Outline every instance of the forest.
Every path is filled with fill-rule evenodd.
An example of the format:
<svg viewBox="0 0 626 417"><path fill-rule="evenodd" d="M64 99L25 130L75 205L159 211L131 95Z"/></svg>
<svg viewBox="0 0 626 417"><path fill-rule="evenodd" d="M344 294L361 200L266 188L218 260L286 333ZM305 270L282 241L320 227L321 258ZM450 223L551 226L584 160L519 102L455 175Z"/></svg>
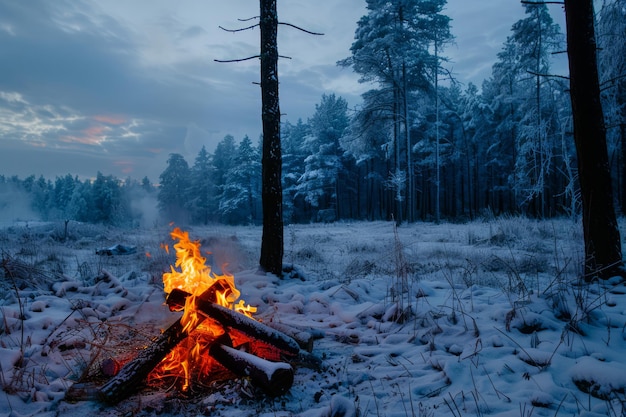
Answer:
<svg viewBox="0 0 626 417"><path fill-rule="evenodd" d="M445 51L454 43L444 0L367 0L367 14L358 21L353 45L337 65L355 71L369 88L356 107L331 91L323 94L308 120L282 121L278 100L277 0L261 0L259 20L263 137L225 135L212 151L200 145L187 154L170 153L158 179L120 178L98 171L92 179L69 174L55 178L0 176L0 417L169 416L194 415L276 417L455 416L626 416L626 268L621 254L626 223L626 0L583 1L545 2L522 0L525 17L514 23L488 78L480 86L459 84ZM565 10L565 32L552 19ZM570 73L555 64L566 52Z"/></svg>
<svg viewBox="0 0 626 417"><path fill-rule="evenodd" d="M553 61L566 49L563 31L550 16L563 11L544 4L523 4L526 17L514 23L489 76L480 86L457 83L444 50L455 41L450 32L450 20L442 11L443 1L432 1L405 8L380 7L359 19L349 56L336 64L353 69L372 88L365 93L359 107L351 107L344 98L331 93L323 95L308 120L284 121L281 126L283 209L285 223L331 222L339 220L454 221L471 220L483 214L519 214L536 218L580 215L580 201L568 79L553 72ZM98 172L93 179L81 179L70 174L53 179L0 176L0 211L19 193L25 193L31 210L41 219L105 223L121 226L135 226L152 220L141 207L157 208L163 220L197 224L260 224L262 220L261 193L261 140L256 144L247 136L239 140L227 134L212 153L203 147L191 164L181 154L171 154L159 179L120 179ZM624 1L605 1L597 11L598 62L614 194L618 213L626 213L626 69Z"/></svg>

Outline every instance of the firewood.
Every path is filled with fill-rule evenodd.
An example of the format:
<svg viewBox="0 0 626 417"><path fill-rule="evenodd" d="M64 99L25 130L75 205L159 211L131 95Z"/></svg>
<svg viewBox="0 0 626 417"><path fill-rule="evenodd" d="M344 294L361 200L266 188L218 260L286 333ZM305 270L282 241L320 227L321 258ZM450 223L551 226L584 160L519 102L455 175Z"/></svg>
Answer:
<svg viewBox="0 0 626 417"><path fill-rule="evenodd" d="M311 333L305 331L283 323L275 322L269 322L268 326L291 337L297 342L301 349L303 349L310 353L313 349L314 339Z"/></svg>
<svg viewBox="0 0 626 417"><path fill-rule="evenodd" d="M119 372L99 389L98 396L101 401L111 404L116 404L130 395L139 388L144 380L148 375L178 343L187 337L187 332L183 331L183 326L180 319L179 319L161 334L158 338L154 340L132 360L124 365Z"/></svg>
<svg viewBox="0 0 626 417"><path fill-rule="evenodd" d="M119 372L99 389L97 393L99 400L111 404L117 403L137 390L148 375L169 352L188 335L180 318L144 349L140 351L136 358L124 365ZM197 326L208 317L225 327L237 330L252 338L271 345L282 351L284 355L295 357L299 354L300 350L297 342L290 337L244 315L224 307L214 304L216 288L210 288L195 299L195 308L200 314ZM268 381L277 377L276 388L269 388L269 392L275 392L277 396L283 390L287 391L291 384L284 368L278 367L276 376L268 375ZM190 295L182 290L175 289L168 296L167 303L171 310L180 310L184 308L186 298ZM262 371L253 371L260 376L255 377L263 386ZM261 358L257 358L262 369L267 368ZM234 363L241 363L242 359L229 359ZM222 355L221 349L216 348ZM264 361L269 364L274 362Z"/></svg>
<svg viewBox="0 0 626 417"><path fill-rule="evenodd" d="M209 350L209 354L223 366L237 375L243 377L249 377L253 384L261 389L267 394L271 396L279 396L287 393L293 384L294 374L293 368L289 364L281 362L271 362L246 352L232 348L221 343L213 343Z"/></svg>
<svg viewBox="0 0 626 417"><path fill-rule="evenodd" d="M324 369L325 365L323 361L312 353L302 350L298 354L295 358L290 359L289 362L298 366L305 367L316 371L320 371Z"/></svg>
<svg viewBox="0 0 626 417"><path fill-rule="evenodd" d="M196 305L196 309L201 315L219 322L222 326L238 330L250 337L267 343L281 350L286 354L297 355L300 350L298 343L292 338L262 323L252 319L242 314L216 304L210 301L198 297L195 301ZM171 307L177 307L184 306L185 299L190 295L182 290L174 289L168 297L167 304Z"/></svg>
<svg viewBox="0 0 626 417"><path fill-rule="evenodd" d="M132 360L124 365L117 374L101 387L98 392L98 396L101 401L112 404L115 404L127 397L140 387L142 383L148 375L176 345L186 338L188 334L184 329L181 319L178 319L158 337L154 340ZM210 297L213 293L210 288L202 296ZM196 324L198 326L206 317L200 317Z"/></svg>

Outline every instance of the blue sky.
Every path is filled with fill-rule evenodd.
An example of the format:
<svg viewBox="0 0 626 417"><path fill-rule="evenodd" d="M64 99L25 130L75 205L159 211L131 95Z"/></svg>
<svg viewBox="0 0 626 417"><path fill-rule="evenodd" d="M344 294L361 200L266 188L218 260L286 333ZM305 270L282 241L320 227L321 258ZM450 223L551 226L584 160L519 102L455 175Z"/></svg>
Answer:
<svg viewBox="0 0 626 417"><path fill-rule="evenodd" d="M0 2L0 173L4 175L43 175L49 179L69 173L92 178L98 171L120 177L147 178L156 183L170 153L181 153L191 165L203 144L210 152L227 133L239 140L246 134L256 143L261 132L260 111L259 70L257 60L233 64L217 64L213 59L231 59L256 55L258 48L259 30L235 33L224 32L218 27L238 28L249 24L237 20L258 15L258 2L250 0L232 0L225 2L194 0L175 2L168 0L30 0ZM348 55L357 21L365 12L365 2L356 0L279 0L279 19L324 34L315 37L286 27L279 28L279 53L292 57L279 63L282 120L308 119L324 93L334 93L345 98L351 106L357 105L365 87L357 82L358 76L334 64ZM518 0L449 0L447 7L456 41L443 52L451 59L450 67L460 82L480 84L490 73L490 69L513 23L525 15ZM550 9L560 23L561 6L554 6Z"/></svg>

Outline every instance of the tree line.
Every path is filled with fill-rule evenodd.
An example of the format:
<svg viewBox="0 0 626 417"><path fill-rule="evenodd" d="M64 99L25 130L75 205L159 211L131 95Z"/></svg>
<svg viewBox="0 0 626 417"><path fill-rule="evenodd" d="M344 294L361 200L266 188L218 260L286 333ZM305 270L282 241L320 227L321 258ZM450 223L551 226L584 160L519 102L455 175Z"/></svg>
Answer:
<svg viewBox="0 0 626 417"><path fill-rule="evenodd" d="M71 220L89 223L109 224L122 227L133 227L145 224L146 211L141 204L142 200L153 201L156 189L145 176L141 182L128 178L124 180L98 172L95 179L82 180L76 176L69 174L57 177L53 181L42 176L36 177L32 175L24 179L15 176L7 177L0 174L0 212L8 213L13 219L31 220L35 215L39 220L52 221L67 221ZM26 196L28 208L21 204L22 196ZM19 212L13 212L14 206L19 206Z"/></svg>
<svg viewBox="0 0 626 417"><path fill-rule="evenodd" d="M539 218L579 214L581 203L568 80L551 74L554 56L565 51L564 36L551 17L545 4L523 4L526 16L514 24L483 86L460 85L446 69L445 46L452 42L443 0L391 2L368 0L368 14L359 20L350 56L337 64L354 69L370 87L358 108L350 108L344 99L333 94L323 95L311 118L281 124L283 216L285 222L335 221L348 219L409 221L474 219L487 211L496 214L523 214ZM238 142L228 134L211 154L203 147L190 166L181 154L171 154L155 189L145 177L140 183L98 174L95 180L83 181L69 175L50 181L32 176L24 180L0 177L0 186L16 187L31 194L33 208L45 218L62 218L119 224L137 224L139 214L133 211L131 195L151 195L157 198L159 211L166 220L195 223L261 224L262 219L261 146L244 137ZM626 213L626 68L624 0L605 1L597 16L598 57L612 181L618 211Z"/></svg>

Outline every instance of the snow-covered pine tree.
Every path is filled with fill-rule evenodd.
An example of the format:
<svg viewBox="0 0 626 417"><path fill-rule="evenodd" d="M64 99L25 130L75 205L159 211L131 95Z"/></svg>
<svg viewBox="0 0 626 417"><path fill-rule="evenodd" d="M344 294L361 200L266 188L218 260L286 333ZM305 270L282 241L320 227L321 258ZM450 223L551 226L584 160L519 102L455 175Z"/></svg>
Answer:
<svg viewBox="0 0 626 417"><path fill-rule="evenodd" d="M304 172L304 161L307 155L307 151L305 147L305 139L309 133L309 126L299 118L295 126L286 120L281 130L282 162L283 208L283 216L286 222L297 222L308 220L304 202L302 198L297 196L298 188L297 190L298 180Z"/></svg>
<svg viewBox="0 0 626 417"><path fill-rule="evenodd" d="M598 14L598 21L597 36L599 48L598 55L598 62L603 102L603 107L607 123L607 142L609 154L616 156L611 158L613 163L612 168L616 178L615 188L622 215L626 213L626 75L626 24L626 0L605 0Z"/></svg>
<svg viewBox="0 0 626 417"><path fill-rule="evenodd" d="M415 105L411 100L411 92L419 91L434 93L432 71L439 72L439 63L443 58L434 53L433 47L436 41L439 48L452 38L449 27L449 18L441 13L446 2L445 0L401 0L392 2L381 0L367 0L368 13L358 21L354 42L351 47L351 56L339 62L339 65L351 67L362 76L360 81L377 83L379 87L378 102L386 108L385 117L390 116L389 123L392 140L392 150L389 154L393 166L389 173L411 172L408 167L412 160L410 153L412 146L410 136L410 109ZM394 214L396 221L401 222L405 211L413 212L394 197ZM395 195L406 195L408 190L400 190ZM404 184L413 184L410 177ZM406 204L413 206L415 201L407 201ZM412 197L414 193L407 193Z"/></svg>
<svg viewBox="0 0 626 417"><path fill-rule="evenodd" d="M332 95L322 95L321 103L317 104L315 113L309 121L311 133L306 140L306 145L310 153L304 161L304 172L298 181L298 194L304 197L305 201L315 210L313 220L333 221L339 218L338 192L339 180L339 174L342 169L342 156L344 152L339 142L348 126L347 103L343 98Z"/></svg>
<svg viewBox="0 0 626 417"><path fill-rule="evenodd" d="M190 220L187 212L190 180L190 170L188 164L182 155L177 153L171 153L168 159L166 168L160 175L160 185L157 199L160 212L166 221L172 221L180 224L184 224Z"/></svg>
<svg viewBox="0 0 626 417"><path fill-rule="evenodd" d="M203 145L196 157L194 163L190 171L189 197L187 205L189 209L192 222L196 223L207 224L209 221L218 219L217 212L217 203L216 188L213 180L215 172L211 156Z"/></svg>
<svg viewBox="0 0 626 417"><path fill-rule="evenodd" d="M260 178L261 168L260 157L257 148L253 147L251 141L247 135L239 143L233 164L226 174L219 204L219 213L223 221L229 224L235 224L258 223L259 217L256 209L258 200L260 202Z"/></svg>

